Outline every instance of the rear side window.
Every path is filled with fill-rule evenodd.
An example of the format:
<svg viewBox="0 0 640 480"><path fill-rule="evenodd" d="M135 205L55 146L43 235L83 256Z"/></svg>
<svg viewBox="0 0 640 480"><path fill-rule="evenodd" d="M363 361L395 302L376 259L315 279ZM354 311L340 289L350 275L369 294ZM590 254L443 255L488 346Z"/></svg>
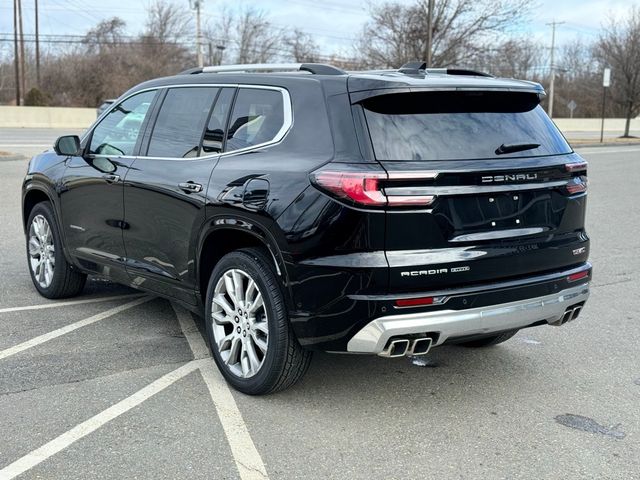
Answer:
<svg viewBox="0 0 640 480"><path fill-rule="evenodd" d="M237 150L266 143L274 139L284 125L284 115L283 96L281 92L276 90L245 88L241 88L238 92L229 124L225 151Z"/></svg>
<svg viewBox="0 0 640 480"><path fill-rule="evenodd" d="M152 133L147 153L148 156L179 158L198 157L201 138L210 111L219 89L211 87L185 87L169 89L163 102Z"/></svg>
<svg viewBox="0 0 640 480"><path fill-rule="evenodd" d="M539 105L538 95L527 93L484 92L414 92L379 96L368 99L362 103L377 160L408 160L417 161L481 159L538 156L571 153L571 148Z"/></svg>

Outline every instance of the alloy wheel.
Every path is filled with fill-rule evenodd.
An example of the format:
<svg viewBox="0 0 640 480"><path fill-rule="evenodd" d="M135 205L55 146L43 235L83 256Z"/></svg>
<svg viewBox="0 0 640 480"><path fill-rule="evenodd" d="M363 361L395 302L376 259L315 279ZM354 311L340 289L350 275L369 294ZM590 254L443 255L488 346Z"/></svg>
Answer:
<svg viewBox="0 0 640 480"><path fill-rule="evenodd" d="M28 251L29 257L29 263L35 279L42 288L48 288L51 284L53 280L55 265L55 248L53 238L53 233L48 221L43 215L36 215L33 219L29 229Z"/></svg>
<svg viewBox="0 0 640 480"><path fill-rule="evenodd" d="M233 374L241 378L249 378L254 376L261 368L266 357L268 346L268 318L265 307L262 294L257 284L246 271L238 269L231 269L226 271L218 281L214 290L210 320L217 349L222 360Z"/></svg>

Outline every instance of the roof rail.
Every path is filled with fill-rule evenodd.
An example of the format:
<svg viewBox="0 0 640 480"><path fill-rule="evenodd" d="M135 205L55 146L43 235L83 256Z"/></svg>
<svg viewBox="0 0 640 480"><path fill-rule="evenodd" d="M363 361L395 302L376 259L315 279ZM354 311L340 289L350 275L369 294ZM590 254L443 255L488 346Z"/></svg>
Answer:
<svg viewBox="0 0 640 480"><path fill-rule="evenodd" d="M427 68L426 62L416 61L412 61L401 66L398 72L406 74L424 74L422 73L433 74L460 75L469 76L474 76L493 77L493 75L486 73L467 69L447 68Z"/></svg>
<svg viewBox="0 0 640 480"><path fill-rule="evenodd" d="M330 65L315 63L285 63L279 64L260 63L256 64L242 64L230 65L210 66L188 69L179 74L219 73L241 73L264 72L306 71L312 74L325 75L342 75L346 73L342 70Z"/></svg>

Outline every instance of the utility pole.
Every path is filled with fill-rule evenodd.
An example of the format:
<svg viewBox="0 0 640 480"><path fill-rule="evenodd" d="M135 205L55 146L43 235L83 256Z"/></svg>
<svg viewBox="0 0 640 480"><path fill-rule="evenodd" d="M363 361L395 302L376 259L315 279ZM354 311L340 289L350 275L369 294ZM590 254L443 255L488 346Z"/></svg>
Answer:
<svg viewBox="0 0 640 480"><path fill-rule="evenodd" d="M21 0L17 0L18 10L19 45L20 49L20 75L21 100L21 104L24 105L24 98L26 94L26 71L25 64L24 41L24 37L22 17Z"/></svg>
<svg viewBox="0 0 640 480"><path fill-rule="evenodd" d="M432 67L433 31L433 12L435 0L428 0L427 25L427 54L426 63L428 68Z"/></svg>
<svg viewBox="0 0 640 480"><path fill-rule="evenodd" d="M546 24L552 26L552 33L550 55L550 82L549 95L548 114L550 118L553 118L554 94L555 72L554 55L555 57L555 38L556 26L566 23L564 22L558 22L554 21Z"/></svg>
<svg viewBox="0 0 640 480"><path fill-rule="evenodd" d="M203 67L203 58L201 36L201 0L190 0L192 10L195 9L196 13L196 41L197 59L198 67Z"/></svg>
<svg viewBox="0 0 640 480"><path fill-rule="evenodd" d="M39 37L39 28L38 5L38 0L35 0L35 39L36 73L36 79L37 87L39 88L41 87L40 66L40 60Z"/></svg>
<svg viewBox="0 0 640 480"><path fill-rule="evenodd" d="M18 0L14 0L14 53L15 75L16 106L22 105L21 104L20 73L20 64L18 42L18 27L17 10L18 12L17 3Z"/></svg>

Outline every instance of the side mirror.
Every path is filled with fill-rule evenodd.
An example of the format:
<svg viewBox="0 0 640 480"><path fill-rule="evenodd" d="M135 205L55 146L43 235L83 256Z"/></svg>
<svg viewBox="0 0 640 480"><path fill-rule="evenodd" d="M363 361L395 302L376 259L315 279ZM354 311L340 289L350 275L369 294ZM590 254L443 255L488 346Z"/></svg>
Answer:
<svg viewBox="0 0 640 480"><path fill-rule="evenodd" d="M81 148L79 136L75 135L65 135L67 136L62 136L57 139L54 145L54 150L58 155L69 156L77 156Z"/></svg>

